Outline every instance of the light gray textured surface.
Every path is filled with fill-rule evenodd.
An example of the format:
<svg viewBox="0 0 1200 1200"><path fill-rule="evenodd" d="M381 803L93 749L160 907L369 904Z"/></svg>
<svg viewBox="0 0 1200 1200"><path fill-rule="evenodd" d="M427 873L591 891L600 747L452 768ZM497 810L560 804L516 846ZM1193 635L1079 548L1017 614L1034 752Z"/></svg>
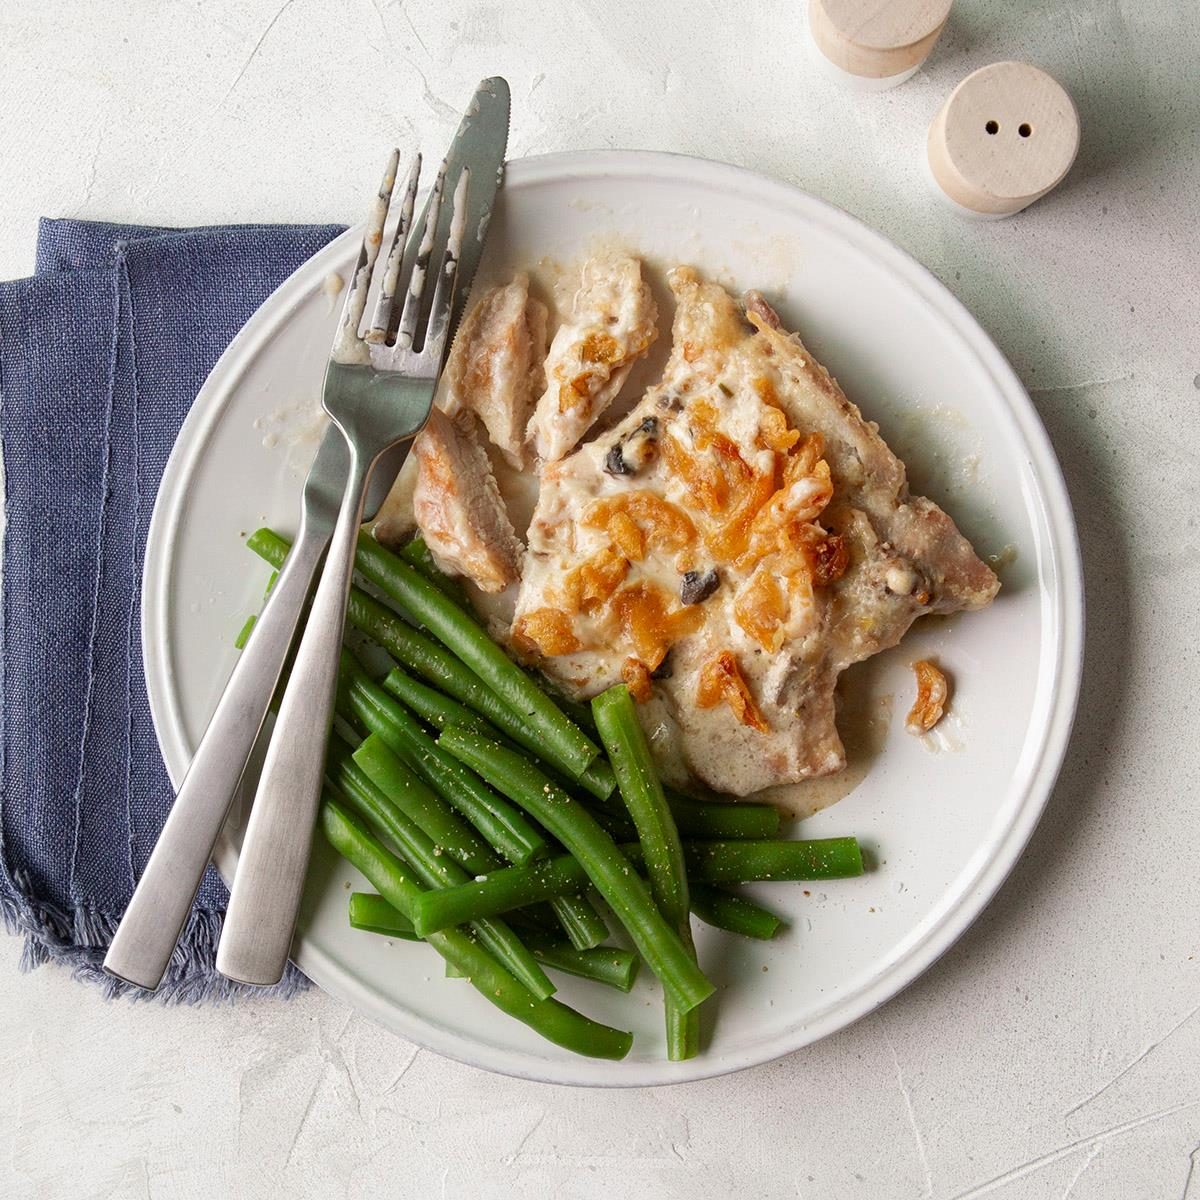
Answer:
<svg viewBox="0 0 1200 1200"><path fill-rule="evenodd" d="M1063 778L1030 850L994 904L956 949L901 998L844 1033L776 1064L722 1080L656 1092L588 1093L500 1079L420 1053L324 996L203 1011L105 1003L54 968L19 976L17 942L0 938L0 1193L15 1200L73 1197L592 1197L1017 1198L1080 1200L1200 1199L1200 889L1196 882L1196 698L1200 547L1195 515L1200 417L1199 33L1188 0L961 0L930 63L906 86L874 97L845 94L814 73L806 58L802 0L736 5L704 0L564 0L560 4L280 0L0 5L0 276L30 271L39 213L169 223L357 218L363 184L391 139L442 144L477 79L503 72L514 86L514 154L593 146L653 147L722 158L790 179L874 224L940 275L985 324L1028 384L1061 457L1078 515L1088 580L1089 642L1081 714ZM1046 66L1074 93L1084 125L1083 153L1065 186L1022 216L994 224L965 223L932 201L921 176L924 129L950 88L972 68L1011 56Z"/></svg>

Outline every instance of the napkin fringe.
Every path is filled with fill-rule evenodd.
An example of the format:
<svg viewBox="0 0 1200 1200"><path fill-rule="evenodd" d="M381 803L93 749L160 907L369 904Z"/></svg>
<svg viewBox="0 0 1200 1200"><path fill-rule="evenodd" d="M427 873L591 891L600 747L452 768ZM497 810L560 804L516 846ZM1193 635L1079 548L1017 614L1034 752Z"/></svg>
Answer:
<svg viewBox="0 0 1200 1200"><path fill-rule="evenodd" d="M220 975L213 967L224 914L210 909L192 910L160 987L153 993L115 978L103 971L103 958L115 934L120 919L81 904L69 909L35 897L24 874L15 871L11 879L19 894L15 897L6 889L0 889L0 919L8 933L24 937L19 969L27 973L49 962L69 968L74 979L98 985L107 999L126 997L135 1001L156 1001L170 1005L228 1001L255 996L267 996L288 999L306 990L310 981L289 961L282 982L270 988L249 987Z"/></svg>

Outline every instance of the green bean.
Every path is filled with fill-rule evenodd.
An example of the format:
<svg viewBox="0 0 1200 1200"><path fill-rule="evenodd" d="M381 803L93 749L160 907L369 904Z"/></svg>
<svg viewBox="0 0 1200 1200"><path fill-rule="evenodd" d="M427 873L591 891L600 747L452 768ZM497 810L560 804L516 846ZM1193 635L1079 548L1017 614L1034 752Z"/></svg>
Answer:
<svg viewBox="0 0 1200 1200"><path fill-rule="evenodd" d="M354 760L364 772L397 807L436 844L471 874L476 875L495 869L501 862L466 823L414 773L408 764L393 753L385 742L376 735L370 735L354 753Z"/></svg>
<svg viewBox="0 0 1200 1200"><path fill-rule="evenodd" d="M597 806L589 810L601 826L615 841L622 842L637 840L637 830L627 813L621 814L613 813L604 808Z"/></svg>
<svg viewBox="0 0 1200 1200"><path fill-rule="evenodd" d="M468 695L464 702L488 720L483 721L469 713L464 705L456 705L454 700L443 698L440 706L433 697L439 694L431 689L432 697L416 691L423 686L396 669L383 680L383 688L411 707L440 729L449 724L456 724L497 740L501 734L540 758L547 755L548 748L541 736L493 692L479 683L484 696ZM608 763L598 758L576 780L600 800L610 797L615 788L615 778ZM551 765L571 777L563 762L551 761ZM468 720L455 717L456 710L466 713ZM417 705L424 705L430 711L428 716Z"/></svg>
<svg viewBox="0 0 1200 1200"><path fill-rule="evenodd" d="M592 700L592 709L600 737L615 772L619 790L636 829L652 895L664 919L677 931L694 960L696 956L691 932L687 878L681 842L629 690L624 684L614 685ZM667 996L665 1010L668 1056L673 1061L681 1061L699 1054L699 1009L682 1010Z"/></svg>
<svg viewBox="0 0 1200 1200"><path fill-rule="evenodd" d="M462 792L456 790L462 780L493 805L502 804L509 810L509 828L513 828L512 816L533 835L523 837L521 851L537 837L539 857L549 849L539 833L459 762L439 749L400 705L368 681L350 671L351 684L340 689L346 705L384 743L361 747L360 765L387 793L397 754L384 753L385 749L406 755L405 762L409 763L440 790L442 795L461 806ZM559 894L550 899L551 907L574 947L581 950L597 947L607 939L609 930L587 898L578 894ZM481 867L477 853L472 864L460 859L473 874L481 874L498 864L494 858ZM497 845L490 835L499 833L495 825L488 826L489 841L511 859L511 839L505 839L506 845ZM523 861L531 861L526 853Z"/></svg>
<svg viewBox="0 0 1200 1200"><path fill-rule="evenodd" d="M424 886L435 889L469 882L469 876L421 830L401 812L353 760L346 748L334 739L334 751L327 766L327 779L378 834L390 840ZM523 942L506 923L495 918L484 918L471 923L471 929L483 946L521 982L540 998L554 994L554 986Z"/></svg>
<svg viewBox="0 0 1200 1200"><path fill-rule="evenodd" d="M350 589L347 611L348 621L386 649L391 655L439 687L453 677L455 687L473 686L485 691L489 690L459 660L414 628L413 624L357 586ZM247 540L247 546L267 562L279 566L285 561L291 545L288 540L266 527L254 532ZM462 698L456 689L452 694Z"/></svg>
<svg viewBox="0 0 1200 1200"><path fill-rule="evenodd" d="M463 885L424 894L416 904L414 912L414 926L420 934L460 924L481 916L490 916L518 909L560 896L576 893L588 885L587 874L573 856L561 855L521 867L500 868Z"/></svg>
<svg viewBox="0 0 1200 1200"><path fill-rule="evenodd" d="M622 948L603 946L580 951L541 928L529 925L521 929L522 939L537 958L548 967L611 986L625 992L630 991L636 978L640 961L636 955ZM411 923L379 895L354 891L350 899L350 922L352 927L384 935L420 941Z"/></svg>
<svg viewBox="0 0 1200 1200"><path fill-rule="evenodd" d="M418 533L397 552L398 556L446 594L450 599L461 606L467 603L466 596L460 581L449 576L438 567L432 553L423 537Z"/></svg>
<svg viewBox="0 0 1200 1200"><path fill-rule="evenodd" d="M489 1002L521 1021L547 1039L574 1052L597 1057L620 1059L626 1055L633 1041L630 1034L595 1022L551 998L539 1000L463 931L454 929L431 934L426 940L447 961L452 963ZM423 893L401 862L346 809L332 799L326 799L321 808L321 828L334 849L356 867L386 900L411 920L413 901Z"/></svg>
<svg viewBox="0 0 1200 1200"><path fill-rule="evenodd" d="M450 727L441 736L438 743L472 767L542 823L578 861L630 935L641 954L682 1012L691 1010L713 992L714 986L702 973L674 928L663 919L646 887L615 844L586 809L520 755L470 733Z"/></svg>
<svg viewBox="0 0 1200 1200"><path fill-rule="evenodd" d="M783 923L782 918L747 898L705 884L694 884L691 889L690 900L692 911L706 924L751 938L767 940L772 938Z"/></svg>
<svg viewBox="0 0 1200 1200"><path fill-rule="evenodd" d="M597 731L589 703L574 701L540 682L534 677L534 685L541 686L553 703L571 720L590 735L595 735Z"/></svg>
<svg viewBox="0 0 1200 1200"><path fill-rule="evenodd" d="M689 841L684 844L689 879L716 884L755 881L798 881L821 880L860 876L864 870L862 853L855 837L835 837L802 841L734 840Z"/></svg>
<svg viewBox="0 0 1200 1200"><path fill-rule="evenodd" d="M773 806L738 802L697 800L664 786L664 793L680 835L691 838L730 840L777 838L780 826L780 814ZM625 807L617 797L603 797L593 793L596 797L594 808L611 816L625 816Z"/></svg>
<svg viewBox="0 0 1200 1200"><path fill-rule="evenodd" d="M383 681L381 686L438 731L451 724L471 730L485 736L494 736L494 730L487 722L456 700L417 680L399 668L393 668Z"/></svg>
<svg viewBox="0 0 1200 1200"><path fill-rule="evenodd" d="M365 533L360 535L357 568L384 592L406 608L540 734L544 742L574 778L578 778L599 755L599 749L522 671L467 612L452 603L439 589Z"/></svg>
<svg viewBox="0 0 1200 1200"><path fill-rule="evenodd" d="M523 907L519 913L514 914L513 919L515 923L520 923L522 927L538 929L547 933L557 933L560 928L560 924L549 903L540 902Z"/></svg>
<svg viewBox="0 0 1200 1200"><path fill-rule="evenodd" d="M440 691L478 713L510 739L564 772L570 778L577 778L567 760L558 758L552 745L458 658L445 650L362 589L352 587L347 609L348 621L385 649L392 657ZM279 535L264 527L250 536L247 545L267 561L277 565L283 562L291 544ZM612 794L616 782L607 763L599 758L577 777L579 782L600 800ZM570 706L569 715L588 710L583 706L551 696L558 707Z"/></svg>
<svg viewBox="0 0 1200 1200"><path fill-rule="evenodd" d="M814 880L847 877L862 873L853 869L856 857L861 865L861 854L853 837L811 842L682 842L690 888L706 883L750 882L767 878L778 880ZM580 863L569 854L556 856L525 867L503 867L460 887L449 888L423 896L414 924L419 933L483 916L492 916L576 891L586 885L587 875ZM622 842L618 847L631 866L640 869L643 865L640 845ZM736 851L749 846L753 852L749 859ZM827 843L838 843L831 858Z"/></svg>
<svg viewBox="0 0 1200 1200"><path fill-rule="evenodd" d="M631 990L641 962L635 954L622 948L603 946L581 950L556 938L533 931L524 931L523 936L536 957L547 966L577 976L606 984L627 993Z"/></svg>
<svg viewBox="0 0 1200 1200"><path fill-rule="evenodd" d="M350 710L370 731L379 735L421 775L428 784L470 821L488 843L504 857L519 864L547 854L548 843L526 816L435 743L411 713L401 704L366 677L346 651L341 691Z"/></svg>
<svg viewBox="0 0 1200 1200"><path fill-rule="evenodd" d="M777 837L780 825L779 811L771 805L736 802L718 802L698 800L667 787L665 794L680 833L687 837L717 839L769 839Z"/></svg>
<svg viewBox="0 0 1200 1200"><path fill-rule="evenodd" d="M454 915L460 908L474 912L467 921L534 905L543 900L550 901L552 915L565 931L576 950L589 950L599 946L608 938L608 926L581 892L588 886L588 877L572 857L559 857L523 866L506 866L458 886L425 893L417 904L423 910L427 904L431 929L444 929L449 925L463 924ZM438 898L444 894L450 895L449 906L440 904ZM556 863L556 869L544 876L541 868ZM490 887L492 879L501 881L498 887Z"/></svg>
<svg viewBox="0 0 1200 1200"><path fill-rule="evenodd" d="M607 940L609 933L607 925L583 892L579 891L549 898L551 908L573 947L581 951L598 947Z"/></svg>
<svg viewBox="0 0 1200 1200"><path fill-rule="evenodd" d="M416 933L410 921L404 917L381 896L372 893L352 892L349 901L349 920L351 927L360 930L411 941L423 941Z"/></svg>
<svg viewBox="0 0 1200 1200"><path fill-rule="evenodd" d="M244 649L252 632L257 620L257 614L251 614L246 619L243 625L236 636L234 642L235 649L240 650Z"/></svg>

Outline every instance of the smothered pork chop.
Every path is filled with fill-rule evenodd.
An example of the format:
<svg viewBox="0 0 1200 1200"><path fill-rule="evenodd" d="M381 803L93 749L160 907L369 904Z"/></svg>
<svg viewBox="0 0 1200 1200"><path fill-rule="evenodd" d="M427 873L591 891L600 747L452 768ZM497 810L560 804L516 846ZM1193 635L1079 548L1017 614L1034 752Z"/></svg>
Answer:
<svg viewBox="0 0 1200 1200"><path fill-rule="evenodd" d="M677 731L677 750L695 778L718 790L738 795L839 770L846 762L835 724L834 687L843 668L896 644L917 616L983 607L994 597L999 583L939 507L908 492L904 467L795 335L781 331L774 311L754 292L739 306L725 290L681 266L669 276L676 302L671 355L663 377L619 424L561 460L542 462L539 497L527 538L509 638L512 649L580 699L623 679L659 725L664 707ZM546 395L531 423L532 440L545 450ZM496 537L486 528L461 537L471 543ZM445 565L472 574L465 556ZM573 412L568 440L574 440L581 415ZM445 526L428 530L444 544Z"/></svg>

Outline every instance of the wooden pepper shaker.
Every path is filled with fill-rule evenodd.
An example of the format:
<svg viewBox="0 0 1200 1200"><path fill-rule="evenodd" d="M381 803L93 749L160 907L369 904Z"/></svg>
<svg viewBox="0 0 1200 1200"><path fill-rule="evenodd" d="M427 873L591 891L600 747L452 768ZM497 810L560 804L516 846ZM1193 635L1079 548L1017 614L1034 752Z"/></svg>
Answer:
<svg viewBox="0 0 1200 1200"><path fill-rule="evenodd" d="M809 0L809 29L819 53L818 62L836 80L858 90L885 90L908 80L927 58L948 18L952 0Z"/></svg>
<svg viewBox="0 0 1200 1200"><path fill-rule="evenodd" d="M927 145L929 168L940 189L959 209L972 216L996 218L1014 214L1046 194L1061 181L1071 167L1079 147L1080 127L1077 111L1067 91L1044 71L1028 64L1010 61L992 64L972 73L956 87L930 126Z"/></svg>

